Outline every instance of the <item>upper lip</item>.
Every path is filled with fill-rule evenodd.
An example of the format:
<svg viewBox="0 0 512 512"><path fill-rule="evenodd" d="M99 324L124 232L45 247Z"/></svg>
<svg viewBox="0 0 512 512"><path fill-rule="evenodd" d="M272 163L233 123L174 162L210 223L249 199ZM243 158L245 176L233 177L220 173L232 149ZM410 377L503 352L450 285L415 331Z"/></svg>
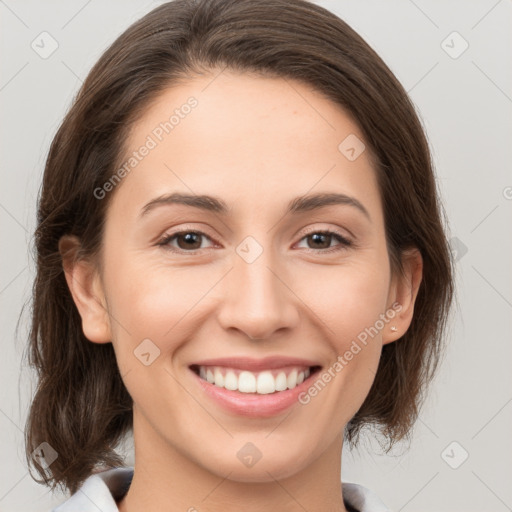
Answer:
<svg viewBox="0 0 512 512"><path fill-rule="evenodd" d="M295 358L284 356L272 356L264 358L236 357L232 357L208 359L195 362L189 366L219 366L256 372L265 370L293 366L306 367L321 366L315 361L299 358Z"/></svg>

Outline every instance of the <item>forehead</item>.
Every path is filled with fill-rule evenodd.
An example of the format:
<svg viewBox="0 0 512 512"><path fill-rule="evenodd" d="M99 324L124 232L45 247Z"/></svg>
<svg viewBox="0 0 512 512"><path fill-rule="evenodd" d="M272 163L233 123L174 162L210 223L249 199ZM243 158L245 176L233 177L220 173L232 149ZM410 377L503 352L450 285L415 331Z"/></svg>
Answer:
<svg viewBox="0 0 512 512"><path fill-rule="evenodd" d="M380 211L380 201L375 173L366 150L355 159L347 158L347 143L359 152L363 146L363 137L358 126L342 108L306 84L282 78L264 78L224 71L220 73L193 78L164 90L133 126L126 144L125 161L145 146L149 147L123 179L117 195L126 198L132 196L131 204L175 191L220 196L234 209L254 207L258 213L263 199L268 207L275 203L281 207L292 198L314 192L338 192L355 196L377 215Z"/></svg>

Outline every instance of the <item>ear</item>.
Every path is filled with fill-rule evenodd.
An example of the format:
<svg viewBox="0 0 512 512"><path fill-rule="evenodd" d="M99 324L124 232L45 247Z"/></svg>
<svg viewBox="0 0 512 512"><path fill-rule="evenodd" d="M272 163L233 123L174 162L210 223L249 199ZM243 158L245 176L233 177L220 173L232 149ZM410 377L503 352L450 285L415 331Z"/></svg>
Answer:
<svg viewBox="0 0 512 512"><path fill-rule="evenodd" d="M81 245L77 237L65 235L59 241L59 249L62 259L62 263L67 283L74 301L82 320L82 327L85 337L94 343L106 343L111 341L111 334L109 318L103 287L97 267L89 261L78 256Z"/></svg>
<svg viewBox="0 0 512 512"><path fill-rule="evenodd" d="M404 275L398 274L392 277L388 300L388 311L393 309L396 313L383 330L382 343L387 344L397 340L402 337L410 326L413 316L415 303L422 279L423 271L423 260L420 252L416 247L402 251L402 259Z"/></svg>

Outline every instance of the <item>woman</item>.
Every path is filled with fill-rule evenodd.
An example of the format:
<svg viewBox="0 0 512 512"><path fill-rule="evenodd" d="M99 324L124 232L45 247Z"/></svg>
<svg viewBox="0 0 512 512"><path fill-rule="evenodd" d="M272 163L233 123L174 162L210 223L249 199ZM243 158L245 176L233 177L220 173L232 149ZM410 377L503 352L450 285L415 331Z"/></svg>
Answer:
<svg viewBox="0 0 512 512"><path fill-rule="evenodd" d="M159 6L125 31L95 64L52 143L43 178L36 235L38 256L30 355L40 380L27 423L27 457L46 484L67 489L74 495L56 510L150 511L175 510L320 510L374 512L388 509L370 489L342 481L340 465L344 440L354 447L364 426L377 426L390 446L410 434L425 389L438 364L452 292L452 266L426 138L408 95L384 63L356 33L330 11L302 0L178 0ZM133 431L136 468L125 468L114 447Z"/></svg>

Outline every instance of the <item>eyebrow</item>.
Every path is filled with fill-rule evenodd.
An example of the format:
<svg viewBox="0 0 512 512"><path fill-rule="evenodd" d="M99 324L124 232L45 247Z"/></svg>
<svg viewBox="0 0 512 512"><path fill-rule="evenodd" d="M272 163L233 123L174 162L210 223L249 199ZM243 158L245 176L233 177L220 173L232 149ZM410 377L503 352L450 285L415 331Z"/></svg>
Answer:
<svg viewBox="0 0 512 512"><path fill-rule="evenodd" d="M225 202L221 199L213 196L205 195L195 195L180 193L173 193L157 197L149 202L142 208L141 217L147 214L158 206L178 204L189 206L203 210L225 215L229 214L231 210ZM314 210L333 205L346 205L354 207L364 214L370 220L372 220L367 210L362 203L355 198L344 194L336 193L319 193L297 197L289 202L286 213L300 213Z"/></svg>

